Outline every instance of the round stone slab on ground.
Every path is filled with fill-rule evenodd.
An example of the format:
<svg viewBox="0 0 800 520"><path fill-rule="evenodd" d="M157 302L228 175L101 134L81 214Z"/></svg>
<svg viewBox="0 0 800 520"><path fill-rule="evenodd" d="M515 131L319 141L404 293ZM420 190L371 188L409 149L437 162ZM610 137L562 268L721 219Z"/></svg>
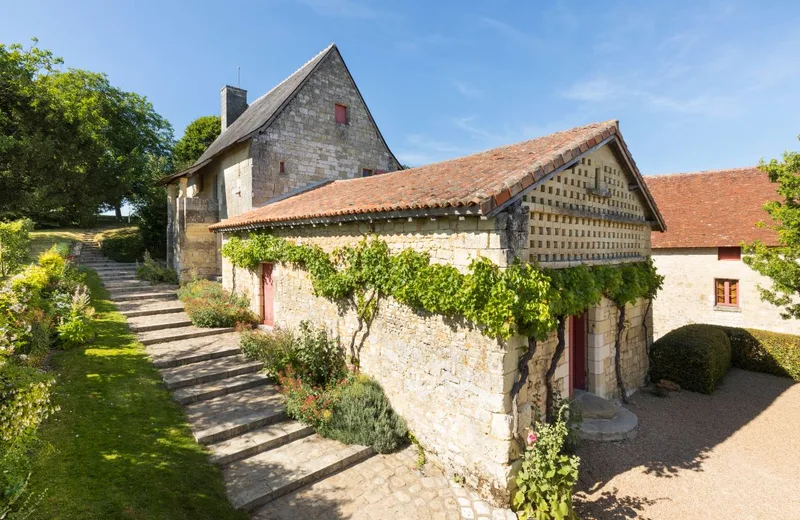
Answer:
<svg viewBox="0 0 800 520"><path fill-rule="evenodd" d="M596 441L619 441L632 438L636 435L638 420L637 416L632 412L626 408L620 405L616 405L614 415L611 419L588 418L584 418L580 425L579 434L582 439Z"/></svg>

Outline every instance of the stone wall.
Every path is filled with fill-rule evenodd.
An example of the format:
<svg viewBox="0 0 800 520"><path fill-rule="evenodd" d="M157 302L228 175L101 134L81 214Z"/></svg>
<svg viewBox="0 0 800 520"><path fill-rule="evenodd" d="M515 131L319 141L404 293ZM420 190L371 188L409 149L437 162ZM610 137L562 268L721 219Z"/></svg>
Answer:
<svg viewBox="0 0 800 520"><path fill-rule="evenodd" d="M718 260L717 248L693 248L689 249L656 249L653 253L653 259L660 274L665 276L663 289L653 304L655 320L655 338L659 337L673 329L689 323L703 323L760 329L792 334L800 334L800 320L783 320L780 316L780 309L759 299L758 285L771 286L770 280L755 272L740 260ZM730 279L739 280L739 308L720 308L715 305L714 279Z"/></svg>
<svg viewBox="0 0 800 520"><path fill-rule="evenodd" d="M399 165L382 139L338 52L329 55L317 68L294 98L263 134L258 135L253 139L251 152L254 162L252 203L255 208L274 197L322 180L360 177L363 169L394 171L399 169ZM348 113L348 124L336 124L334 104L346 105ZM280 161L284 163L285 173L280 173Z"/></svg>
<svg viewBox="0 0 800 520"><path fill-rule="evenodd" d="M391 299L379 301L378 311L366 336L357 336L362 370L382 383L390 400L436 463L443 465L451 474L463 475L469 484L500 503L508 500L508 480L511 469L511 457L518 452L511 440L511 407L508 393L516 375L516 363L524 338L513 338L509 343L487 337L467 323L416 311ZM474 217L381 222L374 223L374 233L386 241L395 253L409 247L429 251L434 261L453 264L464 271L475 256L486 256L504 266L510 253L501 246L501 236L508 233L511 218L482 220ZM357 327L357 320L353 310L312 294L310 281L305 271L278 265L273 270L276 325L295 328L302 319L323 324L347 345ZM340 226L294 228L275 232L299 243L316 244L328 251L340 246L357 242L369 228L365 225L347 224ZM254 311L259 311L260 274L236 268L235 289L251 294ZM230 264L225 259L223 281L227 288L233 288L234 278Z"/></svg>
<svg viewBox="0 0 800 520"><path fill-rule="evenodd" d="M176 269L182 282L196 277L209 278L216 276L217 270L217 237L207 229L210 224L218 221L218 212L217 201L197 197L193 198L179 197L176 201L177 221L178 225L176 255L177 260Z"/></svg>
<svg viewBox="0 0 800 520"><path fill-rule="evenodd" d="M588 385L592 393L605 398L619 398L620 394L617 384L615 365L615 345L619 312L615 304L604 297L599 305L588 311ZM632 393L645 384L649 368L647 349L652 340L653 322L652 307L645 318L647 300L641 299L634 303L626 306L625 328L621 338L621 366L624 385L628 393Z"/></svg>

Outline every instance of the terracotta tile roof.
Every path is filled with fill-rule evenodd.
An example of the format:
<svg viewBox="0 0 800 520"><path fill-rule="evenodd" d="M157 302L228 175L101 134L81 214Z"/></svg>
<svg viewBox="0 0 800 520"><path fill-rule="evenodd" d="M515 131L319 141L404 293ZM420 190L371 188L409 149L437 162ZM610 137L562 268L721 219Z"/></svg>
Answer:
<svg viewBox="0 0 800 520"><path fill-rule="evenodd" d="M770 229L758 228L754 224L759 221L770 222L767 214L762 208L765 202L778 199L775 184L769 182L767 174L754 167L736 169L653 176L646 176L645 180L667 223L668 229L665 233L652 232L652 248L685 248L735 246L758 239L769 245L777 245L776 233Z"/></svg>
<svg viewBox="0 0 800 520"><path fill-rule="evenodd" d="M430 165L360 179L338 180L250 211L211 226L212 230L244 228L262 226L280 222L332 218L348 215L371 214L383 214L402 211L457 209L465 213L486 215L534 183L613 136L617 137L623 150L625 145L619 133L618 121L613 120L575 128L528 141ZM650 196L637 170L644 194ZM653 212L660 218L653 203Z"/></svg>

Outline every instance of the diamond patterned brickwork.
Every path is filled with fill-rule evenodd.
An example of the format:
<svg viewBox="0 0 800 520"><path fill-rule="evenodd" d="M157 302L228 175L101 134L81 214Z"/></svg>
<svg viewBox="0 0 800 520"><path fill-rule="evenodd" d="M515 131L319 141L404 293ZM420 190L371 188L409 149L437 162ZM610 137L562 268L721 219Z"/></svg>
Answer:
<svg viewBox="0 0 800 520"><path fill-rule="evenodd" d="M528 260L549 267L564 267L581 263L615 263L641 260L650 253L650 227L646 219L645 207L638 191L629 191L628 186L635 186L633 177L625 172L610 149L604 147L585 157L574 167L558 174L523 197L523 203L530 212L529 248L526 252Z"/></svg>

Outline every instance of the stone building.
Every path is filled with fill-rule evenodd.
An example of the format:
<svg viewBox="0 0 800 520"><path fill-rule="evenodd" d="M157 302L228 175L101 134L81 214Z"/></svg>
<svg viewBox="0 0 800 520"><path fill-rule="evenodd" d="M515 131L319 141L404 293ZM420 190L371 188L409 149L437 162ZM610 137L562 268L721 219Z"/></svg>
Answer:
<svg viewBox="0 0 800 520"><path fill-rule="evenodd" d="M368 232L386 241L394 253L409 248L429 252L433 261L450 264L464 271L475 257L487 257L503 268L516 257L555 268L581 264L597 265L644 261L650 252L650 231L664 229L663 221L622 138L616 121L607 121L444 162L375 177L329 182L210 226L224 239L259 229L270 229L276 235L304 244L315 244L327 251L358 241ZM463 475L469 483L495 502L506 502L515 461L520 459L520 447L514 439L510 390L518 375L518 361L528 339L517 335L506 342L486 336L469 324L419 312L389 298L381 300L360 355L361 368L382 383L390 400L428 452L451 473ZM323 324L344 339L352 336L357 321L353 311L343 311L333 302L313 295L307 272L287 265L262 264L256 272L235 268L223 259L223 283L227 288L250 293L253 311L263 316L266 326L295 327L304 318ZM606 300L582 316L571 317L568 326L569 347L560 361L554 380L563 397L580 388L607 398L617 394L613 360L617 310ZM621 348L626 388L635 389L643 384L647 372L646 344L653 331L647 302L640 300L628 308L629 326ZM544 372L556 345L555 334L539 346L530 364L531 378L519 395L520 429L530 425L538 397L543 397Z"/></svg>
<svg viewBox="0 0 800 520"><path fill-rule="evenodd" d="M336 45L331 45L263 96L248 104L246 90L226 85L221 91L221 134L192 166L160 181L168 187L168 230L167 261L185 279L192 276L212 278L221 274L220 242L208 229L208 225L239 215L293 191L321 181L374 175L397 170L400 166L384 140Z"/></svg>
<svg viewBox="0 0 800 520"><path fill-rule="evenodd" d="M800 323L796 320L783 320L780 316L780 309L761 300L757 286L771 287L771 281L750 269L742 260L741 244L759 240L770 246L778 245L776 233L769 228L756 226L757 222L770 220L762 206L768 201L777 200L776 185L770 182L767 174L754 167L736 169L644 177L670 228L666 233L652 233L653 259L660 273L665 276L664 287L653 303L656 338L677 327L691 323L705 323L752 328L796 334L800 333Z"/></svg>

